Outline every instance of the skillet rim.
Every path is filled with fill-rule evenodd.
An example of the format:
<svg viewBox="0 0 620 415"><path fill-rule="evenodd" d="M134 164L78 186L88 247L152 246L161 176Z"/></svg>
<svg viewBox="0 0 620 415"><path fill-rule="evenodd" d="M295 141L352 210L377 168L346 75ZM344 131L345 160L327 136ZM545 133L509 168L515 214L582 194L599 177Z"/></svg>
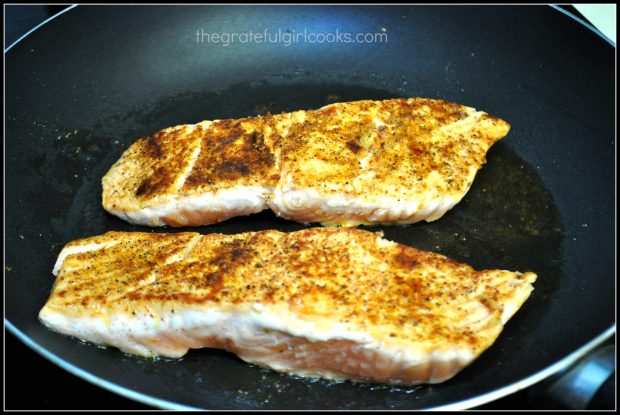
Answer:
<svg viewBox="0 0 620 415"><path fill-rule="evenodd" d="M491 402L526 388L564 370L576 362L616 333L616 325L615 323L573 352L551 365L540 371L514 383L481 395L448 404L431 407L425 409L447 411L469 409ZM70 373L97 386L127 398L149 405L164 409L181 410L198 410L207 409L180 404L167 400L154 397L119 385L99 377L68 362L34 341L4 317L4 327L29 348L56 365ZM589 23L556 5L550 4L548 6L574 20L601 38L615 49L617 45ZM79 6L79 4L73 4L45 20L30 30L4 49L5 59L8 51L41 27L60 16Z"/></svg>

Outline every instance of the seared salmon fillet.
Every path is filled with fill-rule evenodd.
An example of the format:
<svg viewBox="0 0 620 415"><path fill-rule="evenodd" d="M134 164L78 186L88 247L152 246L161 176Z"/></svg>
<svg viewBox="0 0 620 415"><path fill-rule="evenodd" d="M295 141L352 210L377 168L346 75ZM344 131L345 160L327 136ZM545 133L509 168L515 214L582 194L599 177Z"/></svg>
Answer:
<svg viewBox="0 0 620 415"><path fill-rule="evenodd" d="M176 226L205 225L271 208L278 216L302 222L320 222L325 225L404 224L438 219L460 201L468 191L491 146L508 133L510 126L504 121L472 108L446 101L416 98L379 101L360 101L332 104L319 109L248 118L205 121L197 124L172 127L141 138L129 147L103 178L103 205L106 210L132 223L154 226Z"/></svg>
<svg viewBox="0 0 620 415"><path fill-rule="evenodd" d="M446 381L470 363L494 342L505 324L529 297L536 274L494 270L478 271L443 256L383 239L380 234L351 228L318 228L286 233L275 231L249 232L235 235L184 233L165 234L112 232L71 242L61 252L53 271L57 277L50 297L38 316L52 330L97 344L116 347L125 352L145 356L181 357L194 347L224 348L246 361L282 372L303 376L409 385Z"/></svg>

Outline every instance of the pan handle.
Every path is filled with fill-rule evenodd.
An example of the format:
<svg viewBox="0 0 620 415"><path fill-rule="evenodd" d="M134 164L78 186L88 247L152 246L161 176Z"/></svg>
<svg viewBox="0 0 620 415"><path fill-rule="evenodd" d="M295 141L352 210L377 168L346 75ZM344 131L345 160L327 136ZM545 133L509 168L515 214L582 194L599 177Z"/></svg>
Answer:
<svg viewBox="0 0 620 415"><path fill-rule="evenodd" d="M609 344L601 347L589 354L578 363L563 374L549 386L545 392L547 397L566 408L575 410L586 409L597 392L613 373L615 369L615 348L613 344Z"/></svg>

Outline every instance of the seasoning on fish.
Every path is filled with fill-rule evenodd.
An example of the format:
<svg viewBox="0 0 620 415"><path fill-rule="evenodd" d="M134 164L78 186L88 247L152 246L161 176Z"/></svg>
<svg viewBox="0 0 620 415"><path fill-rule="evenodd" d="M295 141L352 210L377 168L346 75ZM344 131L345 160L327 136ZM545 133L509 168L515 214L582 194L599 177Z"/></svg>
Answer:
<svg viewBox="0 0 620 415"><path fill-rule="evenodd" d="M444 382L474 360L494 342L505 324L529 297L536 274L493 270L478 271L440 255L382 239L381 234L350 228L317 228L285 233L271 230L233 235L185 233L168 234L115 232L74 241L64 247L53 270L57 277L50 297L38 318L51 329L93 343L116 347L131 354L180 358L193 348L222 348L237 354L241 359L273 370L302 376L407 385Z"/></svg>
<svg viewBox="0 0 620 415"><path fill-rule="evenodd" d="M141 138L128 148L103 179L103 205L106 210L132 223L153 226L186 226L205 225L271 208L278 216L301 222L319 222L325 225L402 224L436 220L457 204L468 191L491 146L507 134L511 127L504 121L472 108L446 101L420 98L403 98L380 101L358 101L332 104L319 109L248 118L207 121L192 125L175 126Z"/></svg>

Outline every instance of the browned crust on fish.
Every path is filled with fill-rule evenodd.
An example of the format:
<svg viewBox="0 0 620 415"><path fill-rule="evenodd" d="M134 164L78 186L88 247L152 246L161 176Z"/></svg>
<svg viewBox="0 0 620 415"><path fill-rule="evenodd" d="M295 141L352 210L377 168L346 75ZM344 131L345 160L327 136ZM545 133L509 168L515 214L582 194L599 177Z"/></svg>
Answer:
<svg viewBox="0 0 620 415"><path fill-rule="evenodd" d="M236 235L182 233L168 234L110 232L101 236L72 242L68 247L102 243L115 243L102 249L69 255L64 261L54 289L46 307L78 316L106 313L143 314L198 307L212 307L228 310L250 304L260 304L265 307L279 307L309 321L327 320L343 324L387 342L417 342L436 348L467 347L479 354L492 343L503 326L505 307L516 305L515 312L529 294L535 275L496 270L475 271L468 265L455 262L441 255L383 240L377 234L352 228L313 228L289 233L274 231L249 232Z"/></svg>
<svg viewBox="0 0 620 415"><path fill-rule="evenodd" d="M172 201L206 193L246 186L264 188L266 193L277 187L292 186L297 189L312 189L323 195L337 195L372 202L388 197L397 202L444 195L458 201L473 182L473 173L485 163L485 155L491 145L506 135L511 127L505 121L456 103L439 100L416 98L401 98L382 101L360 101L334 104L315 110L247 118L211 121L169 128L140 139L129 148L103 179L103 206L112 212L131 212L160 207ZM198 216L195 221L179 221L184 225L208 224L222 219L223 215L205 213L204 217ZM309 211L279 212L301 221L313 221L311 207ZM317 214L318 221L323 212Z"/></svg>

